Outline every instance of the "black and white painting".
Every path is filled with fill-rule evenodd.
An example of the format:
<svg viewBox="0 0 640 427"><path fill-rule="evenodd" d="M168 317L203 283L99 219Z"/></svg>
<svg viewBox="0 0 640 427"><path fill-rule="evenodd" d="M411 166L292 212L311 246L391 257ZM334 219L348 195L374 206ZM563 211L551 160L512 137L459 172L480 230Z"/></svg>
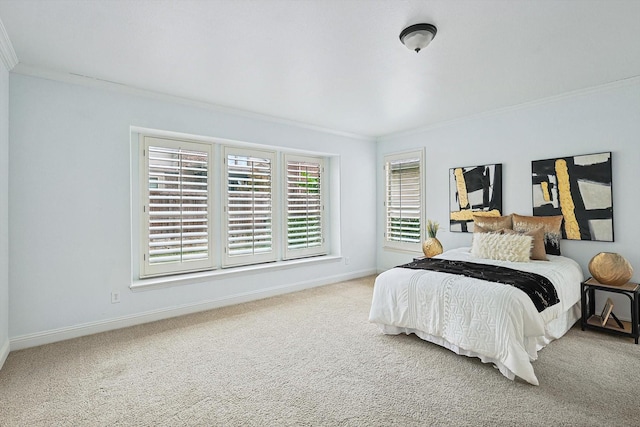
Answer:
<svg viewBox="0 0 640 427"><path fill-rule="evenodd" d="M532 161L532 182L533 216L563 215L562 237L571 240L583 240L614 241L612 190L612 175L611 152L601 153Z"/></svg>
<svg viewBox="0 0 640 427"><path fill-rule="evenodd" d="M502 164L492 164L479 166L451 168L449 173L450 177L450 231L473 232L473 214L483 212L495 216L500 216L502 212Z"/></svg>

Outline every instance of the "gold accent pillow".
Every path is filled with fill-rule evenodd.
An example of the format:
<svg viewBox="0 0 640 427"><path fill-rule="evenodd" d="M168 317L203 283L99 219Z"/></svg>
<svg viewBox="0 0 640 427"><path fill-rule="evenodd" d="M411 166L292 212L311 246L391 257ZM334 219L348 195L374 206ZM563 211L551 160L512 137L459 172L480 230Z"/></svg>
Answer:
<svg viewBox="0 0 640 427"><path fill-rule="evenodd" d="M563 219L563 215L549 216L524 216L516 214L512 214L513 224L513 230L521 232L528 232L541 227L544 229L544 244L546 254L555 255L561 255L560 248L560 241L562 237L561 232L561 228Z"/></svg>
<svg viewBox="0 0 640 427"><path fill-rule="evenodd" d="M541 226L533 230L526 232L521 232L513 230L503 230L504 234L523 234L532 237L532 245L530 253L530 259L535 260L541 260L548 261L546 254L544 239L545 232L543 227Z"/></svg>
<svg viewBox="0 0 640 427"><path fill-rule="evenodd" d="M490 231L496 231L502 229L512 229L512 219L511 215L505 216L496 216L498 217L491 216L477 215L473 214L474 224L474 233L477 226L478 226L485 230L485 232Z"/></svg>
<svg viewBox="0 0 640 427"><path fill-rule="evenodd" d="M491 230L487 229L484 228L479 225L474 223L474 226L473 233L483 233L492 232Z"/></svg>

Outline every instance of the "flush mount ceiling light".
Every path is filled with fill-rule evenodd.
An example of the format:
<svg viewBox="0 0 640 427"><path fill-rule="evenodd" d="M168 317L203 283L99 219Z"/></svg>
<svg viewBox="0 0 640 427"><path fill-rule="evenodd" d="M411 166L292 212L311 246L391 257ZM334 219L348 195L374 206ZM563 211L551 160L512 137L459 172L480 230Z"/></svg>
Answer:
<svg viewBox="0 0 640 427"><path fill-rule="evenodd" d="M437 33L437 28L433 25L424 23L411 25L400 32L400 41L408 48L417 52L426 47L430 43Z"/></svg>

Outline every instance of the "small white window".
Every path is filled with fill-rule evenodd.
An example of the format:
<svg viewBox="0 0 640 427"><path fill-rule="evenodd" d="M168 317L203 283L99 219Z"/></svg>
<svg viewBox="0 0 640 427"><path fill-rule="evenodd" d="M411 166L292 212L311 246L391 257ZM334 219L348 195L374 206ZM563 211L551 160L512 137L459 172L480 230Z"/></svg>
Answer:
<svg viewBox="0 0 640 427"><path fill-rule="evenodd" d="M223 266L228 266L266 262L276 260L277 252L274 237L273 205L274 189L274 181L273 174L275 157L274 153L230 147L225 147L224 152L225 163L224 172L224 216L225 250Z"/></svg>
<svg viewBox="0 0 640 427"><path fill-rule="evenodd" d="M142 202L141 277L146 277L212 269L214 265L213 246L210 234L211 216L211 199L209 193L211 182L211 146L207 144L149 137L144 136L142 143L142 179L141 186Z"/></svg>
<svg viewBox="0 0 640 427"><path fill-rule="evenodd" d="M286 234L285 259L297 258L325 254L326 252L324 201L326 186L324 176L324 162L322 158L306 156L285 155L286 189L285 206Z"/></svg>
<svg viewBox="0 0 640 427"><path fill-rule="evenodd" d="M422 202L423 198L422 187L422 151L385 156L385 174L386 178L385 193L385 246L399 249L418 250L422 236Z"/></svg>

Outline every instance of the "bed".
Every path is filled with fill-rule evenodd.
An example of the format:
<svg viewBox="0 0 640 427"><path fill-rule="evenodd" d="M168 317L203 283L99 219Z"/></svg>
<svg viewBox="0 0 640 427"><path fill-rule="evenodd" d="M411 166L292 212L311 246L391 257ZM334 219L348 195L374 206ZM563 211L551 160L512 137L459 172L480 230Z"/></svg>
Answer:
<svg viewBox="0 0 640 427"><path fill-rule="evenodd" d="M446 252L434 258L501 266L540 275L549 279L556 291L559 302L538 311L531 298L524 292L513 286L460 275L434 271L397 267L382 273L376 278L369 320L379 325L385 334L414 334L424 340L440 345L460 355L480 358L482 362L494 364L504 376L512 380L517 376L533 385L539 384L531 362L537 359L537 352L553 340L562 337L580 317L580 284L584 278L580 266L572 259L561 256L548 255L548 261L515 262L489 259L478 259L471 254L470 248L458 248Z"/></svg>

